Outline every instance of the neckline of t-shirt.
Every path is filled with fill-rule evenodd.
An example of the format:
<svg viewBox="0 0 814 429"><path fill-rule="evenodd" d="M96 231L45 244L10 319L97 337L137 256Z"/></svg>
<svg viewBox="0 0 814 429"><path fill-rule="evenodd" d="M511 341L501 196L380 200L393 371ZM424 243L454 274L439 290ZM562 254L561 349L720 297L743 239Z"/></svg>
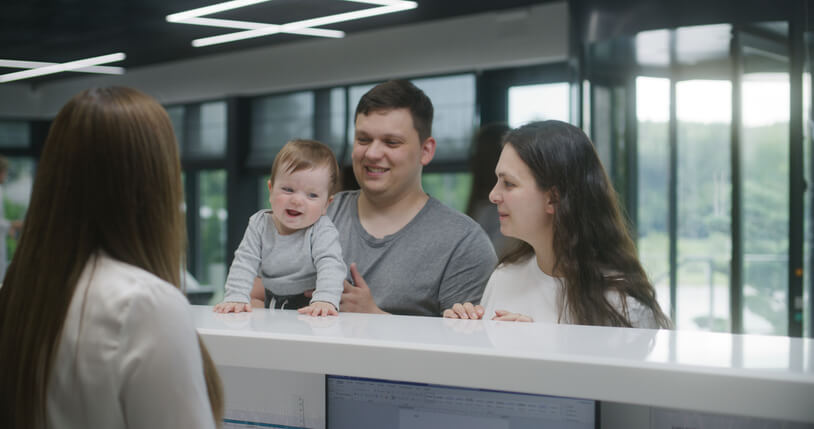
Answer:
<svg viewBox="0 0 814 429"><path fill-rule="evenodd" d="M398 231L393 234L387 235L381 238L377 238L366 231L361 222L358 210L358 201L361 190L355 191L352 203L352 210L354 222L354 226L357 230L360 236L369 244L374 247L381 247L392 241L397 239L403 235L417 223L418 219L420 219L429 208L430 204L435 204L437 200L428 194L428 199L416 215L403 227Z"/></svg>
<svg viewBox="0 0 814 429"><path fill-rule="evenodd" d="M277 228L272 215L272 211L273 210L269 209L264 212L267 214L267 219L268 225L272 228L274 236L281 240L289 240L293 238L299 239L308 229L316 225L319 219L312 225L308 227L300 229L289 234L281 234Z"/></svg>

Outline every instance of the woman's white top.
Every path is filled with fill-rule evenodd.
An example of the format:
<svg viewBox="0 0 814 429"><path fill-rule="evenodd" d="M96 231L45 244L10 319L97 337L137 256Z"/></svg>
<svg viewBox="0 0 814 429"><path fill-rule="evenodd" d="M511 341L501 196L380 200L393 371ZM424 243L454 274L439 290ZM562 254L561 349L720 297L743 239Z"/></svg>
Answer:
<svg viewBox="0 0 814 429"><path fill-rule="evenodd" d="M142 269L121 262L101 253L89 261L80 278L68 312L47 391L47 423L50 428L215 428L203 374L202 359L187 300L177 288Z"/></svg>
<svg viewBox="0 0 814 429"><path fill-rule="evenodd" d="M496 268L488 282L480 304L486 309L483 318L488 320L495 316L495 310L504 310L529 316L536 322L553 323L571 323L565 313L560 321L560 304L564 286L564 280L549 276L540 269L535 258L530 256L526 261L510 264L503 264ZM627 297L626 301L629 319L633 327L658 329L658 325L651 310L632 297ZM621 307L620 295L615 290L607 293L610 303L618 309Z"/></svg>

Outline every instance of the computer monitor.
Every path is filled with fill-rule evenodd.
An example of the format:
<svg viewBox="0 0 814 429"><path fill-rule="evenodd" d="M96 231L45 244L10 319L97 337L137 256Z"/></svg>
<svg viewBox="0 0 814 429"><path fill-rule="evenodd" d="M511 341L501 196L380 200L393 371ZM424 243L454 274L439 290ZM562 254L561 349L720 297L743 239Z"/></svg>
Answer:
<svg viewBox="0 0 814 429"><path fill-rule="evenodd" d="M452 428L483 429L515 429L534 428L557 429L596 429L598 425L598 403L592 400L440 385L354 377L327 375L326 380L326 429L366 428L419 429L448 429Z"/></svg>

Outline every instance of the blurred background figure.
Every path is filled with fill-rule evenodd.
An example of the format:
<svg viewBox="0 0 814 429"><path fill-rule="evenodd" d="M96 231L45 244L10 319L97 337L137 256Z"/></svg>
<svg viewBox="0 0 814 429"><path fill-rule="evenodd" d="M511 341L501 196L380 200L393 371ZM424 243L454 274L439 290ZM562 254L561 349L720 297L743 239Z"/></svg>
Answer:
<svg viewBox="0 0 814 429"><path fill-rule="evenodd" d="M511 128L507 125L502 123L484 124L477 132L474 139L469 164L472 175L472 186L466 210L466 214L481 225L489 237L499 257L515 240L501 234L498 214L496 206L489 201L489 194L496 183L495 168L501 152L502 147L501 142L503 137Z"/></svg>
<svg viewBox="0 0 814 429"><path fill-rule="evenodd" d="M16 237L17 233L22 228L22 221L18 220L10 220L6 218L3 189L3 185L8 177L9 163L7 158L0 156L0 283L4 277L8 263L6 236L9 235Z"/></svg>

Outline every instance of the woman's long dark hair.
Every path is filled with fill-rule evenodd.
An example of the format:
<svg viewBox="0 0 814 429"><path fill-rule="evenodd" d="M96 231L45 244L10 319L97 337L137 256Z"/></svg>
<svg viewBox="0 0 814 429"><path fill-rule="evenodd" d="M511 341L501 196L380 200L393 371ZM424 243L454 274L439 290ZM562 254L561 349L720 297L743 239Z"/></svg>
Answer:
<svg viewBox="0 0 814 429"><path fill-rule="evenodd" d="M553 219L553 249L555 256L554 271L563 277L566 285L561 308L560 320L565 316L574 323L590 325L631 326L625 297L633 297L652 312L657 323L662 327L672 326L656 300L655 291L641 265L626 221L619 208L616 194L590 140L580 129L564 122L550 120L530 123L508 133L504 139L505 144L511 145L525 164L530 168L540 189L552 192L557 203ZM534 255L534 248L523 242L500 259L500 264L510 264L526 260ZM621 310L609 302L606 292L614 290L620 294Z"/></svg>
<svg viewBox="0 0 814 429"><path fill-rule="evenodd" d="M143 269L178 287L183 257L185 230L181 204L183 200L178 150L168 114L154 99L133 89L115 88L85 90L73 98L62 108L52 124L39 164L21 238L0 291L0 428L28 428L44 426L47 387L66 317L82 271L100 249L113 258ZM205 377L215 419L221 418L223 403L219 377L205 348L200 341Z"/></svg>

